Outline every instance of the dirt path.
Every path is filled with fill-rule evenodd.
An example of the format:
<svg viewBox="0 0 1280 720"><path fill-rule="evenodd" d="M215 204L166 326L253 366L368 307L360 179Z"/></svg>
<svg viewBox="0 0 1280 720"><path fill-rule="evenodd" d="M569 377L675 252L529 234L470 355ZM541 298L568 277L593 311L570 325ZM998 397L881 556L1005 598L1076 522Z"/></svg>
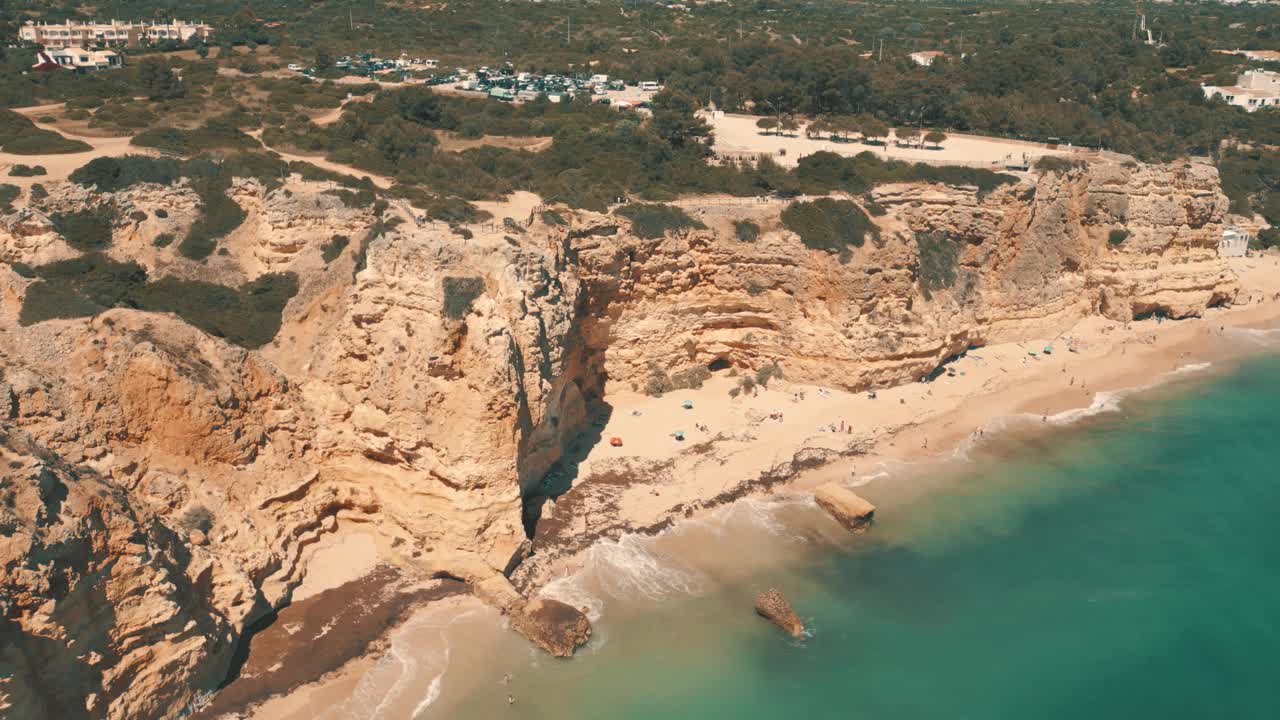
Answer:
<svg viewBox="0 0 1280 720"><path fill-rule="evenodd" d="M357 178L367 177L378 187L382 189L389 189L395 182L392 178L360 170L350 166L332 162L320 156L312 156L290 153L268 145L264 141L262 145L264 149L277 154L283 159L290 162L305 162L328 171ZM257 130L247 133L262 143L262 130Z"/></svg>

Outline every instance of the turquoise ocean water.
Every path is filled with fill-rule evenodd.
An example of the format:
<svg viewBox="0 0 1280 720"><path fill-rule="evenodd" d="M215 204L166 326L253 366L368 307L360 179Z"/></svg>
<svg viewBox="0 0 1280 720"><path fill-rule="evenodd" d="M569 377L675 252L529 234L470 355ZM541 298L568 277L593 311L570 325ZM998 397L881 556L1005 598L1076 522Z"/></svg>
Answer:
<svg viewBox="0 0 1280 720"><path fill-rule="evenodd" d="M615 546L573 591L604 605L595 641L571 662L552 662L513 640L479 663L495 674L423 715L463 720L513 717L563 720L913 718L1280 718L1280 358L1266 356L1221 375L1126 399L1120 410L1049 432L1012 433L967 460L938 470L930 492L898 497L873 483L859 491L881 504L875 529L857 538L844 537L811 505L800 501L734 509L715 527L691 527L668 538ZM751 613L753 594L772 585L784 590L813 633L794 642Z"/></svg>

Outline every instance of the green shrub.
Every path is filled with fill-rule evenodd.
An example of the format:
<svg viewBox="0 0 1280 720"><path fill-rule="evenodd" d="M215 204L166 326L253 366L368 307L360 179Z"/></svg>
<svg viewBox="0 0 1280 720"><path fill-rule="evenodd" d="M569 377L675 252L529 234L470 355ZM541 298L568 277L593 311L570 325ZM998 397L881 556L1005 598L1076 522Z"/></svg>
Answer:
<svg viewBox="0 0 1280 720"><path fill-rule="evenodd" d="M918 233L916 237L919 254L919 265L918 274L923 296L931 299L933 291L952 287L955 283L957 275L956 268L960 247L944 233Z"/></svg>
<svg viewBox="0 0 1280 720"><path fill-rule="evenodd" d="M662 237L671 231L688 228L703 229L706 225L690 217L679 207L661 204L633 204L619 207L613 213L631 220L633 234L645 239L656 239Z"/></svg>
<svg viewBox="0 0 1280 720"><path fill-rule="evenodd" d="M116 210L113 205L103 204L77 211L53 214L50 218L55 231L64 237L71 246L83 251L103 250L111 244L116 215Z"/></svg>
<svg viewBox="0 0 1280 720"><path fill-rule="evenodd" d="M343 203L346 207L358 209L366 209L372 207L377 199L375 194L371 190L363 189L355 191L340 189L330 189L324 191L324 194L335 196L342 200Z"/></svg>
<svg viewBox="0 0 1280 720"><path fill-rule="evenodd" d="M771 379L783 379L783 372L781 367L775 362L758 369L755 375L755 383L762 387L766 387Z"/></svg>
<svg viewBox="0 0 1280 720"><path fill-rule="evenodd" d="M29 155L67 154L85 152L92 150L91 146L81 141L66 138L56 133L41 130L36 133L22 136L4 143L3 151L14 154Z"/></svg>
<svg viewBox="0 0 1280 720"><path fill-rule="evenodd" d="M849 201L829 198L820 198L813 201L792 203L783 212L781 218L785 227L799 235L803 244L810 249L847 253L849 247L862 247L867 235L879 238L879 229L863 212L857 205Z"/></svg>
<svg viewBox="0 0 1280 720"><path fill-rule="evenodd" d="M1268 227L1260 230L1255 237L1250 240L1250 248L1262 250L1280 246L1280 228Z"/></svg>
<svg viewBox="0 0 1280 720"><path fill-rule="evenodd" d="M225 194L225 182L220 178L207 178L194 183L195 188L201 199L200 209L201 214L193 224L185 237L178 247L179 252L185 257L195 260L202 260L208 257L216 248L217 241L237 228L246 219L246 214L239 205Z"/></svg>
<svg viewBox="0 0 1280 720"><path fill-rule="evenodd" d="M1053 172L1064 173L1083 165L1082 161L1051 155L1045 155L1037 159L1034 164L1035 169L1042 172Z"/></svg>
<svg viewBox="0 0 1280 720"><path fill-rule="evenodd" d="M5 152L24 155L58 154L84 152L93 149L88 144L81 141L68 139L56 132L37 128L29 118L6 108L0 108L0 145Z"/></svg>
<svg viewBox="0 0 1280 720"><path fill-rule="evenodd" d="M470 311L472 304L483 292L485 288L483 279L479 277L444 277L443 282L444 299L443 308L445 317L456 320L462 319Z"/></svg>
<svg viewBox="0 0 1280 720"><path fill-rule="evenodd" d="M155 217L162 219L168 219L169 215L166 209L160 208L154 211Z"/></svg>
<svg viewBox="0 0 1280 720"><path fill-rule="evenodd" d="M143 147L152 147L165 152L183 155L190 155L213 149L245 149L259 147L260 143L252 137L244 133L232 123L223 118L218 118L206 122L198 128L189 130L168 127L154 128L138 134L131 140L131 144Z"/></svg>
<svg viewBox="0 0 1280 720"><path fill-rule="evenodd" d="M473 223L486 219L489 215L483 212L467 201L457 198L439 198L429 202L424 209L427 216L433 219L452 224Z"/></svg>
<svg viewBox="0 0 1280 720"><path fill-rule="evenodd" d="M163 248L171 245L175 238L174 234L168 233L161 233L153 241L153 246L159 248Z"/></svg>
<svg viewBox="0 0 1280 720"><path fill-rule="evenodd" d="M18 198L21 194L21 189L17 186L5 183L0 185L0 211L8 213L13 211L12 202Z"/></svg>
<svg viewBox="0 0 1280 720"><path fill-rule="evenodd" d="M560 214L553 210L543 210L540 214L540 218L545 224L555 226L564 226L568 224L565 218Z"/></svg>
<svg viewBox="0 0 1280 720"><path fill-rule="evenodd" d="M179 161L169 158L156 158L139 155L127 155L120 157L104 157L96 158L73 171L69 177L71 181L86 187L95 187L100 192L113 192L127 188L140 183L152 183L162 185L171 185L183 176L183 167Z"/></svg>
<svg viewBox="0 0 1280 720"><path fill-rule="evenodd" d="M189 531L198 530L204 533L208 533L212 528L215 520L212 511L202 505L195 505L184 512L180 521L181 526Z"/></svg>
<svg viewBox="0 0 1280 720"><path fill-rule="evenodd" d="M335 234L321 248L323 261L326 265L339 257L344 249L349 245L350 240L346 235Z"/></svg>
<svg viewBox="0 0 1280 720"><path fill-rule="evenodd" d="M12 166L8 174L13 177L25 177L42 176L47 175L47 171L45 167L40 165L31 166L19 163Z"/></svg>
<svg viewBox="0 0 1280 720"><path fill-rule="evenodd" d="M19 316L20 325L29 325L53 318L90 317L112 307L129 307L152 312L171 312L205 332L246 348L256 348L270 341L280 329L282 310L298 288L296 276L291 273L272 273L261 276L237 289L205 282L165 277L151 283L144 268L133 262L116 262L99 253L90 253L80 257L48 264L33 270L40 279L29 287Z"/></svg>
<svg viewBox="0 0 1280 720"><path fill-rule="evenodd" d="M42 200L48 196L48 192L42 184L38 183L33 183L30 190L30 198L32 202Z"/></svg>
<svg viewBox="0 0 1280 720"><path fill-rule="evenodd" d="M748 220L734 220L735 235L739 241L748 242L753 242L758 239L760 232L760 228L755 222Z"/></svg>
<svg viewBox="0 0 1280 720"><path fill-rule="evenodd" d="M1128 238L1130 234L1127 229L1116 228L1111 230L1108 234L1108 241L1110 245L1117 246L1123 243Z"/></svg>

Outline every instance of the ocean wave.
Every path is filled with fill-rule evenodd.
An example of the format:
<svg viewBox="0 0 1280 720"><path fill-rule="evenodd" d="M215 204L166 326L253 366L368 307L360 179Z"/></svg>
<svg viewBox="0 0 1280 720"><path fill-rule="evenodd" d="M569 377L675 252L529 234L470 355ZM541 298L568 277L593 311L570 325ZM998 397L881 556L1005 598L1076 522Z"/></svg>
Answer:
<svg viewBox="0 0 1280 720"><path fill-rule="evenodd" d="M685 521L673 531L687 531L691 528L699 528L718 536L748 528L763 531L778 538L801 542L807 541L806 537L782 519L782 512L799 507L810 507L816 505L811 493L780 493L774 495L744 497L719 508L700 518Z"/></svg>
<svg viewBox="0 0 1280 720"><path fill-rule="evenodd" d="M1247 340L1257 345L1271 346L1276 344L1280 339L1280 328L1266 329L1244 328L1233 327L1228 329L1227 333L1229 337Z"/></svg>
<svg viewBox="0 0 1280 720"><path fill-rule="evenodd" d="M600 540L586 551L581 570L550 582L541 589L539 594L583 609L593 624L603 616L607 598L618 599L640 597L656 601L675 594L699 594L705 590L707 581L701 574L656 551L653 546L653 538L628 533L616 540Z"/></svg>
<svg viewBox="0 0 1280 720"><path fill-rule="evenodd" d="M426 619L411 620L391 635L388 649L369 672L362 677L346 706L346 717L373 720L383 717L393 704L408 697L415 687L420 687L423 677L430 677L424 695L417 701L408 717L416 718L429 708L440 696L443 682L449 667L452 649L449 636L450 627L473 616L477 610L452 615L446 622L432 622ZM423 631L433 636L430 641L424 643Z"/></svg>

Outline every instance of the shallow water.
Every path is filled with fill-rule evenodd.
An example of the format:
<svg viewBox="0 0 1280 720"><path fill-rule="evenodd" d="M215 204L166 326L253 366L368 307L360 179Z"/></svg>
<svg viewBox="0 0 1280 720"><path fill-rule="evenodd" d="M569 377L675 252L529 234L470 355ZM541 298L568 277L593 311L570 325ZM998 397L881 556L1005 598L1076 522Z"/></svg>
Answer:
<svg viewBox="0 0 1280 720"><path fill-rule="evenodd" d="M548 593L587 606L599 618L595 640L572 661L552 661L510 634L471 627L451 635L449 669L417 717L474 719L789 718L1280 718L1280 628L1280 528L1274 518L1280 494L1280 359L1268 356L1215 378L1123 400L1119 410L1053 432L1011 433L970 452L970 458L909 479L898 471L859 490L881 506L871 533L849 538L804 498L746 501L656 539L629 539L596 549L584 572L553 585ZM811 629L811 637L796 643L753 615L754 594L773 585L783 589Z"/></svg>

